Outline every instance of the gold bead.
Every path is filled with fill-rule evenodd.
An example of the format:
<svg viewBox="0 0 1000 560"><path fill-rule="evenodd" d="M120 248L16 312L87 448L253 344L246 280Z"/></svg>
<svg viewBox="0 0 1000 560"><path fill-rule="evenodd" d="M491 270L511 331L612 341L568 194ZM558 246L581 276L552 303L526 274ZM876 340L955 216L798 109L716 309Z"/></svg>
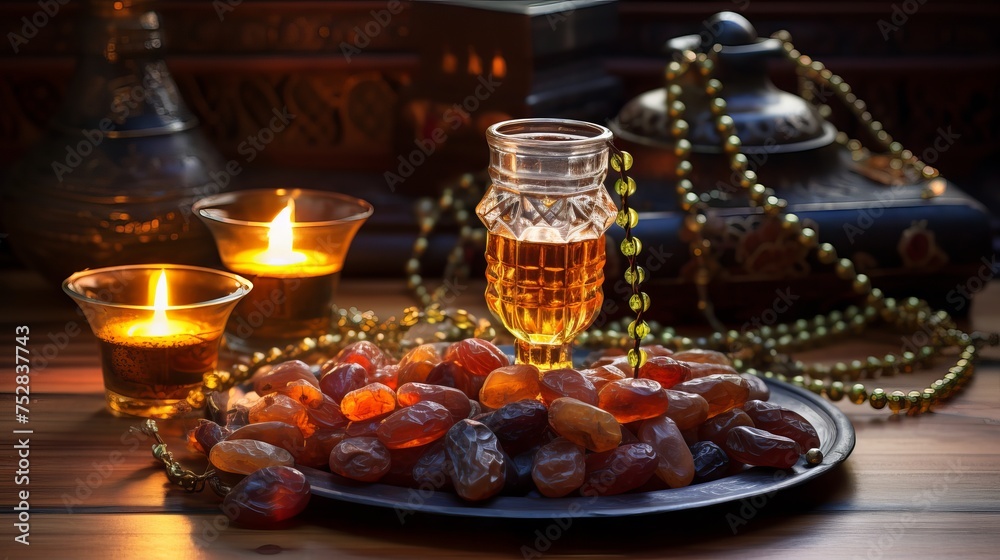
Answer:
<svg viewBox="0 0 1000 560"><path fill-rule="evenodd" d="M734 135L730 135L725 138L723 145L723 150L728 154L735 154L739 152L741 148L742 144L738 136Z"/></svg>
<svg viewBox="0 0 1000 560"><path fill-rule="evenodd" d="M832 401L840 401L844 396L844 386L843 382L839 381L833 381L830 385L827 390L827 394L828 398Z"/></svg>
<svg viewBox="0 0 1000 560"><path fill-rule="evenodd" d="M806 462L810 465L816 465L821 464L824 458L822 451L818 448L810 448L805 454Z"/></svg>
<svg viewBox="0 0 1000 560"><path fill-rule="evenodd" d="M729 161L731 170L737 173L744 173L747 171L748 161L747 157L741 153L736 153L730 157Z"/></svg>
<svg viewBox="0 0 1000 560"><path fill-rule="evenodd" d="M801 229L799 233L799 242L806 247L810 248L816 245L817 241L817 235L814 229L806 227Z"/></svg>
<svg viewBox="0 0 1000 560"><path fill-rule="evenodd" d="M721 81L713 78L707 81L705 91L710 96L717 96L722 91L723 85Z"/></svg>
<svg viewBox="0 0 1000 560"><path fill-rule="evenodd" d="M855 280L856 275L853 263L850 259L840 258L835 266L835 271L838 277L844 280Z"/></svg>
<svg viewBox="0 0 1000 560"><path fill-rule="evenodd" d="M689 125L686 120L678 119L673 122L671 129L671 132L674 138L679 139L685 138L689 131Z"/></svg>
<svg viewBox="0 0 1000 560"><path fill-rule="evenodd" d="M822 243L817 250L817 257L822 264L833 264L837 259L837 252L833 245L828 243Z"/></svg>
<svg viewBox="0 0 1000 560"><path fill-rule="evenodd" d="M726 113L727 105L725 99L718 97L711 101L709 107L711 112L713 116L719 116Z"/></svg>
<svg viewBox="0 0 1000 560"><path fill-rule="evenodd" d="M867 275L863 274L858 274L852 282L852 288L854 292L860 295L866 295L871 289L871 284Z"/></svg>
<svg viewBox="0 0 1000 560"><path fill-rule="evenodd" d="M801 223L797 215L790 213L784 215L782 222L782 228L793 231L801 227Z"/></svg>
<svg viewBox="0 0 1000 560"><path fill-rule="evenodd" d="M805 387L806 385L805 378L801 375L797 375L792 378L791 383L796 386L801 387Z"/></svg>
<svg viewBox="0 0 1000 560"><path fill-rule="evenodd" d="M824 393L825 385L824 381L821 379L812 379L810 382L808 387L810 391L818 395L822 395Z"/></svg>
<svg viewBox="0 0 1000 560"><path fill-rule="evenodd" d="M888 407L894 415L906 409L907 404L906 395L901 391L893 391L888 397Z"/></svg>
<svg viewBox="0 0 1000 560"><path fill-rule="evenodd" d="M887 402L887 397L884 390L881 388L875 388L872 392L869 398L869 402L873 409L882 409L886 406Z"/></svg>
<svg viewBox="0 0 1000 560"><path fill-rule="evenodd" d="M722 115L716 118L716 128L717 132L721 135L729 135L734 128L734 121L731 116L727 115Z"/></svg>
<svg viewBox="0 0 1000 560"><path fill-rule="evenodd" d="M752 186L757 182L758 178L757 174L752 170L745 170L742 175L739 182L742 188L748 189Z"/></svg>
<svg viewBox="0 0 1000 560"><path fill-rule="evenodd" d="M686 157L689 155L692 146L689 140L683 138L676 141L674 148L674 153L677 157L682 158Z"/></svg>
<svg viewBox="0 0 1000 560"><path fill-rule="evenodd" d="M849 392L849 397L851 401L855 404L860 404L864 403L868 399L868 395L864 385L860 383L855 383L851 388Z"/></svg>

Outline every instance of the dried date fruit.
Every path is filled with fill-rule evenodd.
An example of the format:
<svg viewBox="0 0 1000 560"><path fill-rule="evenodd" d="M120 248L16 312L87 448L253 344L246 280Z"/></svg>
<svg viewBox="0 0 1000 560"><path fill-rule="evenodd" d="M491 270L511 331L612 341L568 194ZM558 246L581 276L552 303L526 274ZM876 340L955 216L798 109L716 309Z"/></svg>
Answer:
<svg viewBox="0 0 1000 560"><path fill-rule="evenodd" d="M694 483L700 483L720 479L729 473L730 465L730 461L724 450L718 445L712 442L706 441L702 441L694 444L690 448L695 468L695 472Z"/></svg>
<svg viewBox="0 0 1000 560"><path fill-rule="evenodd" d="M607 451L618 446L622 438L621 426L612 414L592 405L587 404L572 398L563 397L553 401L548 410L548 423L555 433L592 451L599 452Z"/></svg>
<svg viewBox="0 0 1000 560"><path fill-rule="evenodd" d="M573 398L591 405L598 405L598 394L595 385L580 372L572 368L551 369L543 373L539 383L540 394L543 400L547 405L557 398L566 397Z"/></svg>
<svg viewBox="0 0 1000 560"><path fill-rule="evenodd" d="M673 354L674 359L685 362L696 363L716 364L728 366L733 365L728 356L723 353L714 350L704 349L689 349Z"/></svg>
<svg viewBox="0 0 1000 560"><path fill-rule="evenodd" d="M540 372L536 366L528 364L518 364L498 368L489 373L478 393L480 403L487 407L497 409L505 405L522 400L536 398L539 392L539 378Z"/></svg>
<svg viewBox="0 0 1000 560"><path fill-rule="evenodd" d="M539 448L534 457L534 463L531 474L536 487L542 495L555 498L565 496L575 491L581 487L585 479L586 474L585 455L581 447L562 437L555 439Z"/></svg>
<svg viewBox="0 0 1000 560"><path fill-rule="evenodd" d="M630 378L622 380L613 381L604 386L598 394L598 407L612 414L619 423L633 422L659 416L667 411L669 404L668 396L660 384L652 379Z"/></svg>
<svg viewBox="0 0 1000 560"><path fill-rule="evenodd" d="M295 456L303 451L305 446L305 439L297 426L282 421L266 421L247 425L235 431L226 438L228 441L241 440L253 440L265 442L283 449Z"/></svg>
<svg viewBox="0 0 1000 560"><path fill-rule="evenodd" d="M302 433L304 437L309 437L317 428L310 418L306 407L297 401L285 395L277 393L272 393L262 398L250 408L248 416L251 423L257 423L269 421L278 421L287 423L297 426Z"/></svg>
<svg viewBox="0 0 1000 560"><path fill-rule="evenodd" d="M329 457L329 464L331 471L346 478L364 482L375 482L389 471L391 458L388 448L375 437L351 437L343 440L335 446Z"/></svg>
<svg viewBox="0 0 1000 560"><path fill-rule="evenodd" d="M297 464L315 468L328 468L330 455L335 446L347 437L345 429L328 430L319 428L313 435L305 439L303 448L298 452L293 452L293 456Z"/></svg>
<svg viewBox="0 0 1000 560"><path fill-rule="evenodd" d="M628 378L632 377L624 372L624 370L614 365L604 365L591 369L580 371L595 387L598 392L609 382Z"/></svg>
<svg viewBox="0 0 1000 560"><path fill-rule="evenodd" d="M673 421L665 416L643 421L637 434L641 441L650 445L656 453L657 458L656 475L673 489L687 486L692 482L694 475L694 464L690 450L681 432Z"/></svg>
<svg viewBox="0 0 1000 560"><path fill-rule="evenodd" d="M322 405L324 395L318 386L314 383L301 379L297 379L287 383L284 387L276 387L276 392L287 396L299 402L307 408L316 408Z"/></svg>
<svg viewBox="0 0 1000 560"><path fill-rule="evenodd" d="M494 370L511 364L508 358L496 345L484 340L475 338L470 338L458 341L449 346L444 356L444 360L452 362L474 376L485 377Z"/></svg>
<svg viewBox="0 0 1000 560"><path fill-rule="evenodd" d="M270 371L263 375L254 378L253 383L254 392L261 396L275 392L280 387L284 387L289 382L296 380L304 380L314 385L318 386L318 381L308 365L298 359L284 362L273 367Z"/></svg>
<svg viewBox="0 0 1000 560"><path fill-rule="evenodd" d="M433 368L427 376L426 383L429 384L454 388L461 390L458 383L457 379L460 375L458 366L452 362L448 361L442 361Z"/></svg>
<svg viewBox="0 0 1000 560"><path fill-rule="evenodd" d="M767 401L770 397L770 389L762 378L752 374L746 373L741 373L740 376L746 380L749 387L749 392L748 401L752 400Z"/></svg>
<svg viewBox="0 0 1000 560"><path fill-rule="evenodd" d="M215 444L225 439L230 432L226 429L214 422L204 419L200 419L198 426L189 431L188 436L188 443L198 451L207 455Z"/></svg>
<svg viewBox="0 0 1000 560"><path fill-rule="evenodd" d="M367 385L367 372L361 365L354 363L337 363L330 359L322 368L319 386L323 393L330 397L339 404L345 395L354 390L359 389Z"/></svg>
<svg viewBox="0 0 1000 560"><path fill-rule="evenodd" d="M708 402L700 395L671 389L667 389L666 392L669 400L669 404L666 415L673 420L682 431L692 428L696 428L708 418Z"/></svg>
<svg viewBox="0 0 1000 560"><path fill-rule="evenodd" d="M209 460L216 469L230 473L241 474L249 474L259 469L275 466L292 466L294 462L292 455L287 451L279 447L264 442L253 440L235 440L218 442L210 451Z"/></svg>
<svg viewBox="0 0 1000 560"><path fill-rule="evenodd" d="M460 390L450 387L415 382L401 385L397 391L397 402L399 406L411 406L417 403L426 401L435 402L442 405L449 410L456 421L468 417L472 409L472 401Z"/></svg>
<svg viewBox="0 0 1000 560"><path fill-rule="evenodd" d="M749 397L749 386L743 378L737 375L712 375L705 377L695 378L677 385L673 389L701 395L709 403L709 418L736 407L741 407Z"/></svg>
<svg viewBox="0 0 1000 560"><path fill-rule="evenodd" d="M721 447L725 445L725 442L729 432L733 428L739 426L745 426L754 427L754 423L744 410L740 408L735 408L719 414L707 420L699 426L698 436L700 441L710 441Z"/></svg>
<svg viewBox="0 0 1000 560"><path fill-rule="evenodd" d="M742 426L731 429L726 439L725 452L734 460L752 466L762 466L786 469L795 465L801 453L801 449L798 443L786 437L773 434L761 429Z"/></svg>
<svg viewBox="0 0 1000 560"><path fill-rule="evenodd" d="M398 367L395 363L381 366L374 374L369 375L368 379L370 383L380 383L394 390L398 387Z"/></svg>
<svg viewBox="0 0 1000 560"><path fill-rule="evenodd" d="M341 411L350 421L362 421L392 412L396 407L396 401L395 392L389 387L380 383L372 383L361 388L350 392L345 395L340 404Z"/></svg>
<svg viewBox="0 0 1000 560"><path fill-rule="evenodd" d="M586 472L584 484L579 488L582 496L603 496L621 494L635 489L645 484L657 469L658 457L652 446L644 442L624 445L605 452L589 454L586 459Z"/></svg>
<svg viewBox="0 0 1000 560"><path fill-rule="evenodd" d="M784 408L778 405L758 400L751 400L744 404L743 409L753 421L754 426L777 435L783 436L793 440L804 450L820 447L821 443L816 430L811 423L798 413Z"/></svg>
<svg viewBox="0 0 1000 560"><path fill-rule="evenodd" d="M427 362L433 366L442 361L442 357L440 354L436 345L432 343L425 343L411 349L400 359L399 364L401 369L413 363Z"/></svg>
<svg viewBox="0 0 1000 560"><path fill-rule="evenodd" d="M535 488L532 478L532 470L534 462L534 451L528 451L512 457L505 453L505 462L507 466L505 476L505 485L503 491L504 495L519 496L525 495Z"/></svg>
<svg viewBox="0 0 1000 560"><path fill-rule="evenodd" d="M397 379L398 387L408 383L425 383L436 364L429 361L419 361L400 365Z"/></svg>
<svg viewBox="0 0 1000 560"><path fill-rule="evenodd" d="M423 490L449 490L453 489L449 473L449 461L443 440L439 440L427 446L424 452L415 463L412 469L412 477L416 486Z"/></svg>
<svg viewBox="0 0 1000 560"><path fill-rule="evenodd" d="M669 389L678 384L692 378L691 369L689 365L679 361L669 356L655 356L648 358L646 363L641 366L639 372L639 377L654 380L661 384L664 389Z"/></svg>
<svg viewBox="0 0 1000 560"><path fill-rule="evenodd" d="M377 437L377 429L386 418L391 414L391 412L386 414L361 421L354 422L350 422L345 429L347 437Z"/></svg>
<svg viewBox="0 0 1000 560"><path fill-rule="evenodd" d="M355 363L363 367L366 371L369 377L373 376L379 368L388 363L385 354L373 343L366 340L362 340L350 344L345 347L335 356L334 361L338 363Z"/></svg>
<svg viewBox="0 0 1000 560"><path fill-rule="evenodd" d="M508 404L492 412L482 416L479 421L488 427L497 437L506 451L513 454L519 454L548 440L547 439L548 410L544 404L535 400L524 400Z"/></svg>
<svg viewBox="0 0 1000 560"><path fill-rule="evenodd" d="M441 438L456 421L449 410L445 407L435 402L425 401L398 410L389 415L378 428L376 434L379 439L389 450L421 446Z"/></svg>
<svg viewBox="0 0 1000 560"><path fill-rule="evenodd" d="M231 521L250 528L268 528L278 522L294 517L303 511L309 503L311 492L310 486L304 474L296 469L284 466L262 468L252 473L233 487L223 500L222 508Z"/></svg>
<svg viewBox="0 0 1000 560"><path fill-rule="evenodd" d="M705 377L711 375L738 375L737 371L731 366L727 365L711 363L689 362L685 362L691 370L691 378L696 378Z"/></svg>
<svg viewBox="0 0 1000 560"><path fill-rule="evenodd" d="M342 413L339 405L330 396L323 394L323 404L316 408L306 408L306 412L309 417L311 423L315 425L317 429L338 429L346 427L349 421Z"/></svg>
<svg viewBox="0 0 1000 560"><path fill-rule="evenodd" d="M472 501L485 500L499 493L504 488L506 473L503 451L495 434L483 424L474 420L464 419L457 422L445 435L445 447L449 463L449 474L457 494L464 499Z"/></svg>

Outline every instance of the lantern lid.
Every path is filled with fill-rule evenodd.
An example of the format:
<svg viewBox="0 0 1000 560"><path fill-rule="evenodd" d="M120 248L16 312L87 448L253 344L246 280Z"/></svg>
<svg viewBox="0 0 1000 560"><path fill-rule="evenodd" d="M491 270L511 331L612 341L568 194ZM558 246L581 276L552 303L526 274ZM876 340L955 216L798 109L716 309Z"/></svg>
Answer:
<svg viewBox="0 0 1000 560"><path fill-rule="evenodd" d="M798 96L777 88L768 77L768 63L787 57L780 40L773 38L759 38L754 28L746 18L733 12L721 12L708 19L701 33L677 37L667 42L666 51L672 60L680 60L683 52L689 49L699 54L717 50L715 76L723 85L720 95L727 103L726 111L734 120L735 130L741 141L743 153L789 153L816 149L832 144L836 135L836 128L824 120L813 104ZM668 148L674 144L664 87L641 94L627 103L609 125L616 135L628 141L647 146ZM688 138L694 151L704 153L721 152L721 142L702 79L687 73L675 82L683 89L679 98L686 106L685 118L689 126Z"/></svg>

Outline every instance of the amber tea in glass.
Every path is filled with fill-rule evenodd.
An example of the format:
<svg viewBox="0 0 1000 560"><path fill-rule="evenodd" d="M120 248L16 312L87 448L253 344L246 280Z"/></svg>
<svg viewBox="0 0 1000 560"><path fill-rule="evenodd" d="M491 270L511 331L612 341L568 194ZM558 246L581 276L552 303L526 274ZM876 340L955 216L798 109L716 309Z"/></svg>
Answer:
<svg viewBox="0 0 1000 560"><path fill-rule="evenodd" d="M544 370L572 366L571 344L575 336L587 328L597 315L602 305L605 256L604 233L613 221L617 210L603 184L608 161L610 130L585 122L550 119L525 119L499 123L488 130L487 137L491 150L490 174L492 183L476 210L487 229L487 287L485 297L490 310L516 338L515 357L518 363L531 363Z"/></svg>

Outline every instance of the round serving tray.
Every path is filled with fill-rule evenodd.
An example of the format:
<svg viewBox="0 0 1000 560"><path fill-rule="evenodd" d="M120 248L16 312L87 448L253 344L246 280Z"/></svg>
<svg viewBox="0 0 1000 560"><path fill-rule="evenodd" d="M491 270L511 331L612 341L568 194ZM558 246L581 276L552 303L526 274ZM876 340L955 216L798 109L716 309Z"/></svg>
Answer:
<svg viewBox="0 0 1000 560"><path fill-rule="evenodd" d="M510 518L523 519L560 517L564 518L611 517L652 514L705 507L773 493L811 480L832 469L848 457L855 445L855 432L848 418L836 407L809 391L781 382L765 380L771 390L770 402L798 412L811 422L820 437L824 460L820 465L808 466L802 457L793 468L785 470L755 467L723 479L682 488L611 496L546 498L536 494L520 497L499 497L479 503L466 502L453 493L356 482L320 470L299 467L306 475L312 487L313 495L347 502L394 509L398 511L487 518Z"/></svg>

